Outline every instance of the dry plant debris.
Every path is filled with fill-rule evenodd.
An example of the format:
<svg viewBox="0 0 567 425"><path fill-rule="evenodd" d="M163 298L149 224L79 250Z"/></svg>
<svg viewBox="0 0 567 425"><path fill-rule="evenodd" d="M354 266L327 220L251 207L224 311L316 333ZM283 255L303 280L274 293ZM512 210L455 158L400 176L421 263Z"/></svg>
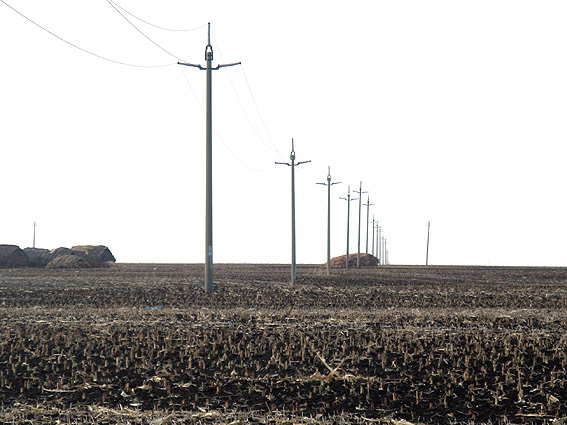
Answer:
<svg viewBox="0 0 567 425"><path fill-rule="evenodd" d="M544 268L418 267L390 266L366 270L336 271L328 278L319 267L299 267L297 290L290 290L286 266L217 265L215 293L211 297L202 290L202 267L174 265L118 265L111 269L65 270L1 270L0 279L0 421L11 423L164 423L441 423L561 423L567 416L567 285L567 270Z"/></svg>

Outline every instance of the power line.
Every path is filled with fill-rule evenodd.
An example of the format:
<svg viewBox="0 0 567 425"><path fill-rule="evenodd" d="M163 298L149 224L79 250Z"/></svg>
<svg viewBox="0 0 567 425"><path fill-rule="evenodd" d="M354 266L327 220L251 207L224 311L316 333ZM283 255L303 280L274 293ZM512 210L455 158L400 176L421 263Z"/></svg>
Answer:
<svg viewBox="0 0 567 425"><path fill-rule="evenodd" d="M247 164L240 159L229 147L224 140L220 135L215 126L213 126L213 130L218 139L219 139L226 149L233 157L236 161L240 163L244 167L256 172L263 172L267 170L267 167L262 169L255 168ZM202 111L205 115L205 110L194 90L187 77L181 68L180 69L194 97Z"/></svg>
<svg viewBox="0 0 567 425"><path fill-rule="evenodd" d="M120 9L127 14L140 21L148 25L162 30L174 32L188 32L200 29L206 26L206 24L201 25L201 26L189 29L173 29L160 26L154 24L138 17L119 5L115 2L111 0L107 0L112 4Z"/></svg>
<svg viewBox="0 0 567 425"><path fill-rule="evenodd" d="M14 8L3 0L0 0L2 3L28 21L54 37L67 44L79 50L103 60L117 64L126 66L144 68L154 68L165 67L175 65L175 63L171 63L160 65L140 65L122 62L108 58L85 49L77 45L70 42L49 30L31 19L25 15Z"/></svg>
<svg viewBox="0 0 567 425"><path fill-rule="evenodd" d="M227 74L226 74L234 92L243 112L246 117L249 124L255 133L257 137L267 149L277 152L281 159L281 155L279 155L279 151L273 143L262 118L257 107L254 97L251 91L249 85L248 87L253 101L256 107L260 119L264 126L264 128L269 137L273 147L269 146L260 135L258 131L252 122L242 102L230 75L229 71ZM213 31L212 35L218 51L222 61L224 61L223 55L218 42ZM244 73L243 74L246 80L246 77ZM247 85L249 83L246 81Z"/></svg>
<svg viewBox="0 0 567 425"><path fill-rule="evenodd" d="M173 57L179 61L183 61L184 60L180 58L167 50L158 44L143 32L135 25L121 12L118 9L111 0L107 0L107 1L114 10L119 14L132 26L143 36L149 41L161 50Z"/></svg>

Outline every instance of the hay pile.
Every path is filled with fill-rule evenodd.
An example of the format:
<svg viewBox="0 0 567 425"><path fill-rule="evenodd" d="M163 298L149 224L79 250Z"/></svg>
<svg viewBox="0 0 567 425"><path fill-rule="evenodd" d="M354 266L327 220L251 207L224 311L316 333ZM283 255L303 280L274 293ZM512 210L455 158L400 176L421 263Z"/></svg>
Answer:
<svg viewBox="0 0 567 425"><path fill-rule="evenodd" d="M364 253L360 253L360 267L375 267L379 265L379 261L378 258L370 254ZM346 267L346 255L335 257L330 260L331 267ZM357 253L349 254L349 268L357 267Z"/></svg>
<svg viewBox="0 0 567 425"><path fill-rule="evenodd" d="M28 257L22 249L15 245L0 245L0 268L13 268L26 267L30 266L30 262Z"/></svg>
<svg viewBox="0 0 567 425"><path fill-rule="evenodd" d="M116 259L111 252L108 247L101 245L78 245L71 248L73 254L78 255L84 258L92 264L96 263L101 265L107 263L115 263Z"/></svg>
<svg viewBox="0 0 567 425"><path fill-rule="evenodd" d="M49 263L50 259L50 252L48 249L34 248L29 247L24 249L24 251L28 257L32 267L45 267Z"/></svg>
<svg viewBox="0 0 567 425"><path fill-rule="evenodd" d="M46 269L80 269L91 268L93 267L88 261L81 257L76 255L62 255L57 257L47 264Z"/></svg>
<svg viewBox="0 0 567 425"><path fill-rule="evenodd" d="M100 245L79 245L71 248L61 247L50 252L47 264L48 268L71 268L71 264L78 264L77 268L83 268L83 262L79 262L75 259L68 259L59 261L50 267L50 265L61 257L76 257L81 259L89 265L87 266L96 268L101 267L107 267L110 265L115 263L115 258L108 247Z"/></svg>

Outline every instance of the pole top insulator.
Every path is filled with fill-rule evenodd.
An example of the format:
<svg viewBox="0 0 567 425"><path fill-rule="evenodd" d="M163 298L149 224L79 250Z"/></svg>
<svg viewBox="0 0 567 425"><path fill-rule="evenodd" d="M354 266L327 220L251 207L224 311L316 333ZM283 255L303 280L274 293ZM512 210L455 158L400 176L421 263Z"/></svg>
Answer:
<svg viewBox="0 0 567 425"><path fill-rule="evenodd" d="M292 137L292 149L290 154L290 158L292 161L295 160L294 142L294 141Z"/></svg>
<svg viewBox="0 0 567 425"><path fill-rule="evenodd" d="M212 61L213 59L213 49L210 40L210 23L208 23L208 43L205 50L205 60L208 61Z"/></svg>

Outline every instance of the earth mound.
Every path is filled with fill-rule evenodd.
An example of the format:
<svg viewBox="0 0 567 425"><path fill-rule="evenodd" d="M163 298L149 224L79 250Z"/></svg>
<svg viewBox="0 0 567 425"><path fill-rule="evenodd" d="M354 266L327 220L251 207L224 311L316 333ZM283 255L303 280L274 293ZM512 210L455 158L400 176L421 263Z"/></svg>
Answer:
<svg viewBox="0 0 567 425"><path fill-rule="evenodd" d="M370 254L364 253L360 253L360 267L377 267L380 263L378 258ZM346 267L347 256L345 255L332 258L330 262L331 267ZM357 267L357 253L353 254L349 254L348 261L349 268Z"/></svg>

